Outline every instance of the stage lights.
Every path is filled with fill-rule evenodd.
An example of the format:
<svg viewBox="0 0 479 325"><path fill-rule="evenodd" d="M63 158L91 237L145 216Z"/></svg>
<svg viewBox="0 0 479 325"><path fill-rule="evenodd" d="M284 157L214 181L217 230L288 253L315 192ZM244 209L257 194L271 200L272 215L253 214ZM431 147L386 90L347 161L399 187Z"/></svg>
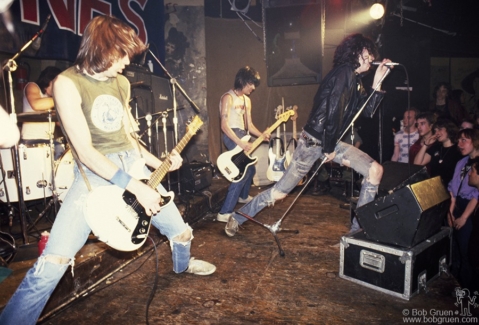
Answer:
<svg viewBox="0 0 479 325"><path fill-rule="evenodd" d="M379 3L376 3L372 5L369 12L371 17L376 20L382 18L385 12L384 6L383 5Z"/></svg>

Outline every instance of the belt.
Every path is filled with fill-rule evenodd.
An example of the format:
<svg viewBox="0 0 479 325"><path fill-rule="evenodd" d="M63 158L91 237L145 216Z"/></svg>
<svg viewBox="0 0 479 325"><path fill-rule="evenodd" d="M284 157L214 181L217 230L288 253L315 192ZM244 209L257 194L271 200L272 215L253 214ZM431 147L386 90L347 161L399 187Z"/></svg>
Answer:
<svg viewBox="0 0 479 325"><path fill-rule="evenodd" d="M322 141L319 140L313 137L308 136L304 131L301 133L301 137L306 140L305 141L306 147L317 147L322 146Z"/></svg>

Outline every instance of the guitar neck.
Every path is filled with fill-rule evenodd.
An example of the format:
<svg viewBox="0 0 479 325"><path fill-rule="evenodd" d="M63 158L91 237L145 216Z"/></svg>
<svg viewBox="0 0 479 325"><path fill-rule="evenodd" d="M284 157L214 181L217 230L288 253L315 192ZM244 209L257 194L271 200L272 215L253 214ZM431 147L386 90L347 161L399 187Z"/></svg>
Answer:
<svg viewBox="0 0 479 325"><path fill-rule="evenodd" d="M171 167L171 162L169 158L170 154L171 156L171 151L170 153L162 163L151 175L150 179L147 184L152 188L156 188L160 183L168 172L170 167ZM183 152L182 151L193 135L188 133L181 139L181 140L174 149L175 150L179 153Z"/></svg>
<svg viewBox="0 0 479 325"><path fill-rule="evenodd" d="M294 138L297 142L297 133L296 124L296 120L297 119L293 120L293 140Z"/></svg>
<svg viewBox="0 0 479 325"><path fill-rule="evenodd" d="M253 142L250 150L246 152L249 156L264 140L265 139L263 135L262 135L259 137ZM275 123L266 130L265 133L271 134L283 121L282 119L278 119Z"/></svg>
<svg viewBox="0 0 479 325"><path fill-rule="evenodd" d="M156 188L160 183L168 172L171 166L171 162L169 158L171 152L162 163L151 175L149 180L147 184L152 188ZM173 150L177 150L176 151L179 155L199 128L203 123L200 118L196 116L191 123L187 129L185 136L181 139Z"/></svg>

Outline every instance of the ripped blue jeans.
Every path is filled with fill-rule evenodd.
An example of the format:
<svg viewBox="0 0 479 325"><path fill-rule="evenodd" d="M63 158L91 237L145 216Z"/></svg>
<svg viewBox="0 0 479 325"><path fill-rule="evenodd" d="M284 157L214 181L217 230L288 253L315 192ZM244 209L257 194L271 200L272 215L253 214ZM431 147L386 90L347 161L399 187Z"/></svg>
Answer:
<svg viewBox="0 0 479 325"><path fill-rule="evenodd" d="M83 215L83 209L88 192L84 180L75 164L75 179L64 200L53 225L50 236L45 249L34 265L28 272L20 285L10 300L0 316L0 324L35 324L50 296L70 264L73 277L75 256L85 243L91 231ZM152 217L152 223L164 235L169 239L172 250L173 268L174 272L179 273L187 269L190 257L190 250L192 235L189 241L183 243L171 240L191 228L184 221L175 204L169 204L161 209L159 213ZM137 149L105 155L120 168L127 171L139 157ZM104 185L111 185L111 183L95 174L83 165L83 168L92 188ZM160 185L158 189L161 193L166 193L165 189ZM145 176L151 174L145 166Z"/></svg>
<svg viewBox="0 0 479 325"><path fill-rule="evenodd" d="M285 194L290 193L310 170L315 162L319 159L324 159L322 147L319 143L315 144L308 143L308 139L315 139L304 130L298 141L298 146L295 150L290 164L282 177L274 186L254 197L252 201L240 208L239 211L251 217L253 217L264 208L274 204L275 200L273 195L273 191L279 192ZM369 170L374 160L368 155L355 147L340 141L335 148L336 155L333 161L341 165L343 159L350 161L350 167L363 176L365 180L362 185L357 205L359 207L374 200L379 186L371 184L368 180ZM248 219L235 212L234 217L240 225ZM360 227L356 218L354 218L351 228L352 231L359 229Z"/></svg>

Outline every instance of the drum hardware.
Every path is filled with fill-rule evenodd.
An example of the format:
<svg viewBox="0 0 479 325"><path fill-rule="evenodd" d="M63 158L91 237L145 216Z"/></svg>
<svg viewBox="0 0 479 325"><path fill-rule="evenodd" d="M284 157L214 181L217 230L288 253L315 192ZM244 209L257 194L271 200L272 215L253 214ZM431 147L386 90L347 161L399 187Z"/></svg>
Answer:
<svg viewBox="0 0 479 325"><path fill-rule="evenodd" d="M22 47L13 57L5 61L5 63L2 67L2 71L7 73L9 100L6 101L8 110L13 121L17 123L17 115L15 109L15 99L13 89L13 82L12 73L17 70L18 66L15 60L44 32L45 28L41 28L28 42L26 42ZM12 149L12 157L14 157L13 165L16 172L16 176L18 189L19 207L20 220L22 231L23 243L28 246L29 242L27 232L25 206L25 201L24 201L20 162L18 151L18 145L15 145Z"/></svg>

